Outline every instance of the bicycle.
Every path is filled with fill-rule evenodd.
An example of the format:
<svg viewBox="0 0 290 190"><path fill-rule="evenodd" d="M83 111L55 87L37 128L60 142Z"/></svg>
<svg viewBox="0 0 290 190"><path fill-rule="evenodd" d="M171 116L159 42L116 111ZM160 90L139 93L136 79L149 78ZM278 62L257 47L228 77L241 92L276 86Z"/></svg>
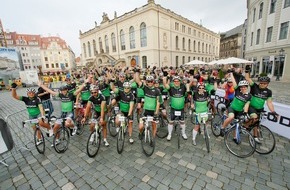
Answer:
<svg viewBox="0 0 290 190"><path fill-rule="evenodd" d="M97 154L100 148L101 141L102 137L102 128L99 124L99 118L97 119L91 119L89 123L95 123L95 127L93 131L91 132L87 141L87 148L86 146L88 156L91 157L95 157Z"/></svg>
<svg viewBox="0 0 290 190"><path fill-rule="evenodd" d="M257 131L257 137L259 141L260 142L256 142L256 152L260 154L267 154L271 153L274 149L276 144L276 141L274 136L270 129L263 125L261 125L261 121L267 118L267 114L264 113L267 111L263 111L258 114L258 116L259 120L256 122L250 125L249 128L247 128L248 131L253 132L256 127Z"/></svg>
<svg viewBox="0 0 290 190"><path fill-rule="evenodd" d="M144 123L144 128L142 132L141 142L141 146L144 153L147 157L151 156L153 153L155 149L155 140L151 131L151 127L149 126L149 122L153 123L153 117L151 116L145 116L147 117L142 117L142 119Z"/></svg>
<svg viewBox="0 0 290 190"><path fill-rule="evenodd" d="M108 119L108 127L110 135L113 137L117 136L118 132L116 131L116 127L115 120L116 116L119 112L119 107L115 106L114 109L115 110L110 112L112 113L109 115L111 115Z"/></svg>
<svg viewBox="0 0 290 190"><path fill-rule="evenodd" d="M70 140L70 133L68 129L65 125L66 118L60 118L56 120L58 121L57 122L62 124L55 134L53 140L53 146L56 152L59 153L64 153L68 148L68 147Z"/></svg>
<svg viewBox="0 0 290 190"><path fill-rule="evenodd" d="M235 118L233 124L229 125L232 127L225 133L224 140L224 142L228 150L234 155L241 158L245 158L250 156L254 153L256 148L256 144L254 138L251 134L246 128L242 127L243 123L246 119L246 116L242 115L240 116Z"/></svg>
<svg viewBox="0 0 290 190"><path fill-rule="evenodd" d="M120 155L122 153L124 146L125 139L127 127L128 127L128 118L124 117L126 116L120 115L119 117L119 121L121 122L117 135L118 133L117 142L117 151Z"/></svg>
<svg viewBox="0 0 290 190"><path fill-rule="evenodd" d="M174 117L175 115L174 122L174 130L176 131L178 143L177 142L178 146L178 149L180 149L180 142L181 130L182 130L180 126L181 115L181 111L174 111ZM177 128L179 125L179 131Z"/></svg>
<svg viewBox="0 0 290 190"><path fill-rule="evenodd" d="M168 127L167 129L168 123L169 123L168 118L164 117L162 114L162 110L160 110L158 116L159 119L157 120L159 120L157 128L157 132L156 134L159 138L163 138L167 137L168 133Z"/></svg>
<svg viewBox="0 0 290 190"><path fill-rule="evenodd" d="M77 132L76 133L77 135L81 135L84 131L84 126L89 124L87 122L83 123L80 121L83 119L85 111L86 108L83 105L79 104L75 104L74 109L78 109L79 110L78 115L75 119L76 124L77 128Z"/></svg>
<svg viewBox="0 0 290 190"><path fill-rule="evenodd" d="M204 132L203 136L205 140L207 151L209 154L210 150L210 144L209 140L210 138L207 128L206 124L209 119L210 116L211 118L212 114L213 113L208 112L208 113L206 112L204 113L195 113L194 115L199 118L200 118L201 121L200 124L203 125L203 132ZM211 121L211 125L212 127L212 123Z"/></svg>
<svg viewBox="0 0 290 190"><path fill-rule="evenodd" d="M227 107L217 107L217 112L214 116L212 122L211 128L212 132L215 137L219 137L221 134L221 127L226 119L227 119L226 108Z"/></svg>

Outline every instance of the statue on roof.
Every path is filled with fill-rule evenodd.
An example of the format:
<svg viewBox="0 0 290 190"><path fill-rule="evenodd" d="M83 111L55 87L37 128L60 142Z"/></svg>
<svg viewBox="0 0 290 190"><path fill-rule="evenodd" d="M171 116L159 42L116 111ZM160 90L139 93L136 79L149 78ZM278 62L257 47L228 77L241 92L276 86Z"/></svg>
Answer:
<svg viewBox="0 0 290 190"><path fill-rule="evenodd" d="M117 17L117 13L118 12L114 11L114 16L115 20Z"/></svg>
<svg viewBox="0 0 290 190"><path fill-rule="evenodd" d="M148 4L152 3L155 4L154 0L148 0Z"/></svg>
<svg viewBox="0 0 290 190"><path fill-rule="evenodd" d="M108 17L107 13L103 12L103 16L102 17L103 19L101 23L103 23L109 21L109 17Z"/></svg>

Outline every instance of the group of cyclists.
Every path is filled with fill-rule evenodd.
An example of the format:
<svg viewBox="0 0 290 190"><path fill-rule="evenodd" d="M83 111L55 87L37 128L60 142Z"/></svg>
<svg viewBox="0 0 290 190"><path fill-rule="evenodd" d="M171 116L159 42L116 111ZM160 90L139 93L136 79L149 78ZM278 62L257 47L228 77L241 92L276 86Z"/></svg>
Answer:
<svg viewBox="0 0 290 190"><path fill-rule="evenodd" d="M102 68L87 70L83 73L76 72L66 79L66 85L61 86L58 91L54 91L40 81L39 86L46 92L59 98L61 102L61 117L66 119L65 126L72 130L72 135L77 134L77 127L75 124L75 120L80 113L80 108L85 108L84 116L80 122L84 123L91 118L99 119L99 123L103 130L103 141L105 146L109 146L107 135L107 119L115 105L119 107L119 113L116 118L115 122L117 131L120 125L119 116L122 115L128 118L128 125L129 143L134 143L133 132L133 126L134 116L138 119L137 121L139 128L139 137L141 140L144 127L144 121L142 117L153 116L152 127L153 137L156 136L159 111L163 115L161 116L169 120L167 140L170 141L173 133L173 124L177 116L180 122L181 135L184 140L188 139L186 132L186 124L185 120L187 115L192 112L196 113L196 120L192 130L192 144L196 146L196 137L200 128L200 119L197 114L211 111L214 116L216 110L212 96L218 88L224 89L226 93L225 100L228 116L221 126L221 136L225 134L225 129L235 117L242 114L249 118L245 126L257 122L258 114L263 110L265 102L273 115L278 116L274 108L272 101L272 93L268 86L270 82L270 78L266 76L258 78L257 84L250 78L251 68L248 64L244 70L244 76L240 67L233 67L226 70L224 77L220 77L221 69L215 69L191 67L187 68L183 67L178 68L168 67L157 68L157 67L142 69L138 67L112 68ZM23 101L26 105L30 120L39 118L39 125L54 133L59 129L61 123L56 122L52 128L44 119L45 115L43 106L34 88L26 88L27 96L18 96L16 90L16 84L11 85L13 98ZM90 123L89 131L94 131L94 124ZM260 143L255 131L254 136L256 143Z"/></svg>

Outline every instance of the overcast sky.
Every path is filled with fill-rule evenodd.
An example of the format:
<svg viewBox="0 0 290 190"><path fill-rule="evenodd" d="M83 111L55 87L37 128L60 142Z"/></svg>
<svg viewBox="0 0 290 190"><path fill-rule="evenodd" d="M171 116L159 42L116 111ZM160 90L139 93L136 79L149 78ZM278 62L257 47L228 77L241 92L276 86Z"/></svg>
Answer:
<svg viewBox="0 0 290 190"><path fill-rule="evenodd" d="M83 32L87 31L95 26L94 22L101 23L103 11L107 13L111 20L114 16L114 11L117 11L117 17L136 8L147 4L147 0L84 0L80 1L74 0L6 0L1 2L0 18L5 31L8 29L10 32L14 32L28 34L39 34L43 36L54 36L57 34L68 43L78 57L80 53L79 29ZM159 4L163 7L172 11L198 24L202 20L203 26L215 32L225 32L243 23L247 16L246 0L155 0L155 3Z"/></svg>

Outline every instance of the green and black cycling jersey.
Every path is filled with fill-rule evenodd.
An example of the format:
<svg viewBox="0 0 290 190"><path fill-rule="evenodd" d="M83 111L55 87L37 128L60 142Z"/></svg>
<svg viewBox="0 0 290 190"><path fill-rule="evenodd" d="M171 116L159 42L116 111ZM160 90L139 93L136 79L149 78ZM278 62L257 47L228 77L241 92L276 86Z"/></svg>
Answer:
<svg viewBox="0 0 290 190"><path fill-rule="evenodd" d="M61 111L64 112L72 112L73 110L73 104L74 98L73 94L68 93L65 95L64 95L60 93L59 92L58 96L61 100Z"/></svg>
<svg viewBox="0 0 290 190"><path fill-rule="evenodd" d="M243 94L239 89L238 87L235 91L235 96L230 106L234 111L242 112L244 107L246 103L251 101L252 95L249 93Z"/></svg>
<svg viewBox="0 0 290 190"><path fill-rule="evenodd" d="M68 84L66 85L68 89L68 92L74 96L74 100L75 103L76 100L76 95L75 97L74 94L76 90L76 84L74 83L70 84Z"/></svg>
<svg viewBox="0 0 290 190"><path fill-rule="evenodd" d="M156 87L151 87L151 88L143 84L139 87L142 88L144 91L144 110L155 111L156 109L157 103L157 99L158 101L159 103L160 93L159 89L155 88Z"/></svg>
<svg viewBox="0 0 290 190"><path fill-rule="evenodd" d="M118 96L115 98L119 100L120 111L123 112L128 113L130 108L130 104L131 102L134 103L134 100L135 98L132 92L126 93L123 91L119 91Z"/></svg>
<svg viewBox="0 0 290 190"><path fill-rule="evenodd" d="M194 93L196 93L198 91L197 86L191 86L190 89L192 95L194 95Z"/></svg>
<svg viewBox="0 0 290 190"><path fill-rule="evenodd" d="M139 87L137 87L137 98L144 98L144 92L143 88Z"/></svg>
<svg viewBox="0 0 290 190"><path fill-rule="evenodd" d="M208 100L209 96L207 92L201 93L195 92L192 97L194 102L195 108L196 113L201 113L208 112Z"/></svg>
<svg viewBox="0 0 290 190"><path fill-rule="evenodd" d="M214 84L216 80L217 79L212 78L214 77L209 77L208 79L203 81L205 84L205 88L206 90L210 95L211 91L215 90L214 89Z"/></svg>
<svg viewBox="0 0 290 190"><path fill-rule="evenodd" d="M88 101L89 102L91 102L93 104L94 108L95 111L100 113L101 111L101 104L102 102L106 102L105 96L101 94L97 94L99 95L97 97L93 96L90 97ZM106 111L105 109L104 111Z"/></svg>
<svg viewBox="0 0 290 190"><path fill-rule="evenodd" d="M133 93L134 97L137 97L137 83L135 81L131 83L131 92Z"/></svg>
<svg viewBox="0 0 290 190"><path fill-rule="evenodd" d="M86 83L86 85L85 85L80 93L81 93L81 100L85 101L89 101L88 100L91 95L90 88L90 83Z"/></svg>
<svg viewBox="0 0 290 190"><path fill-rule="evenodd" d="M272 92L271 90L267 88L263 89L259 88L259 87L256 83L252 82L254 83L250 84L251 88L250 93L252 94L252 98L250 104L250 106L258 110L263 109L264 107L264 105L267 100L272 98Z"/></svg>
<svg viewBox="0 0 290 190"><path fill-rule="evenodd" d="M102 95L106 97L110 97L110 88L109 84L105 83L99 83L98 87L99 85L99 88L100 92L101 90Z"/></svg>
<svg viewBox="0 0 290 190"><path fill-rule="evenodd" d="M185 103L185 97L187 93L187 92L186 88L184 84L182 84L178 87L174 86L174 85L169 87L171 88L168 89L170 98L170 102L171 108L178 110L180 110L184 109Z"/></svg>
<svg viewBox="0 0 290 190"><path fill-rule="evenodd" d="M116 87L116 89L117 87L119 92L124 90L124 89L123 85L125 81L123 82L122 82L118 80L119 81L115 81L117 82L114 84Z"/></svg>
<svg viewBox="0 0 290 190"><path fill-rule="evenodd" d="M159 84L159 89L162 95L163 95L167 96L168 94L168 89L167 89L162 85L164 84Z"/></svg>
<svg viewBox="0 0 290 190"><path fill-rule="evenodd" d="M31 98L24 96L20 96L20 100L24 102L26 106L29 116L35 117L39 115L41 113L39 107L40 104L42 104L40 98L36 97L36 96L32 98Z"/></svg>

